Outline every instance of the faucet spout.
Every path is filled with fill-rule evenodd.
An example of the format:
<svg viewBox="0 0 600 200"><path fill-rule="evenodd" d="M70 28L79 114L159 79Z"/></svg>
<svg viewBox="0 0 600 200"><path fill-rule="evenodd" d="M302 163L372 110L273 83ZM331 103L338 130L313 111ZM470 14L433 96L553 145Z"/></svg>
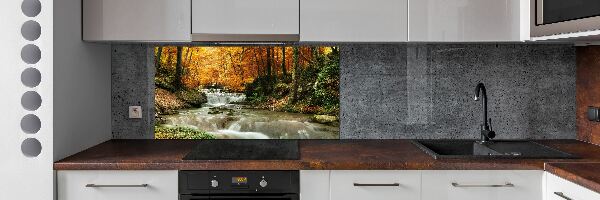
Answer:
<svg viewBox="0 0 600 200"><path fill-rule="evenodd" d="M495 132L490 128L490 124L488 124L488 114L487 95L485 85L482 83L478 83L475 90L475 94L474 99L476 101L480 101L481 99L482 103L483 113L482 112L483 121L481 125L481 142L487 142L494 138L495 136ZM489 118L490 122L491 124L491 118L490 120Z"/></svg>

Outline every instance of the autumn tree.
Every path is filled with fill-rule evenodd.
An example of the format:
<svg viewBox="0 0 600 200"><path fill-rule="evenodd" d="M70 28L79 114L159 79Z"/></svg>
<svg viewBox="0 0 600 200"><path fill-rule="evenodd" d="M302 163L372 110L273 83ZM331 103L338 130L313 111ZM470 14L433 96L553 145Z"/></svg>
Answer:
<svg viewBox="0 0 600 200"><path fill-rule="evenodd" d="M266 51L267 65L267 79L270 79L272 75L272 47L267 47Z"/></svg>
<svg viewBox="0 0 600 200"><path fill-rule="evenodd" d="M155 58L155 66L156 68L160 68L161 66L161 60L163 48L164 47L160 46L156 48L158 49L157 50Z"/></svg>
<svg viewBox="0 0 600 200"><path fill-rule="evenodd" d="M177 53L176 68L175 75L172 86L173 85L175 88L175 89L180 90L182 89L182 76L183 72L182 59L182 53L183 49L182 46L177 46Z"/></svg>
<svg viewBox="0 0 600 200"><path fill-rule="evenodd" d="M292 103L296 103L298 99L298 76L300 71L299 66L299 60L298 56L299 50L297 46L294 46L293 49L293 71L292 75L293 83L292 90L293 94L292 99Z"/></svg>
<svg viewBox="0 0 600 200"><path fill-rule="evenodd" d="M245 93L249 101L254 101L249 105L268 104L276 104L292 111L313 113L318 111L321 107L326 105L332 108L326 112L333 112L338 104L338 99L339 69L337 65L339 52L338 47L300 46L244 46L202 47L160 46L155 49L156 80L155 85L159 88L174 92L192 92L210 88L219 88L227 91Z"/></svg>
<svg viewBox="0 0 600 200"><path fill-rule="evenodd" d="M282 47L282 57L281 66L282 76L283 76L282 80L285 80L286 75L287 77L286 62L286 47L284 47L286 46Z"/></svg>

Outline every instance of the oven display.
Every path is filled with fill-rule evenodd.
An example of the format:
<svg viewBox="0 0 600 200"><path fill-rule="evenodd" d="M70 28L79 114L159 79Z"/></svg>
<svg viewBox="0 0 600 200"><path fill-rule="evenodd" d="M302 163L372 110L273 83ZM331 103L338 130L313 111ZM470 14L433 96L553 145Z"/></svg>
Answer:
<svg viewBox="0 0 600 200"><path fill-rule="evenodd" d="M237 185L242 186L247 185L248 181L248 178L246 177L232 177L232 183L233 185Z"/></svg>

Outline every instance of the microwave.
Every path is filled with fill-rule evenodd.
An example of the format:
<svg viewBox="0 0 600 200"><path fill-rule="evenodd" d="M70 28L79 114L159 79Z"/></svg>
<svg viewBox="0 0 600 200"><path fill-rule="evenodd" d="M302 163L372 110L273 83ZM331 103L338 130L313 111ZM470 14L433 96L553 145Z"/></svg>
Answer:
<svg viewBox="0 0 600 200"><path fill-rule="evenodd" d="M549 36L554 35L565 34L589 31L600 30L600 0L531 0L532 14L531 21L532 19L531 34L534 37Z"/></svg>

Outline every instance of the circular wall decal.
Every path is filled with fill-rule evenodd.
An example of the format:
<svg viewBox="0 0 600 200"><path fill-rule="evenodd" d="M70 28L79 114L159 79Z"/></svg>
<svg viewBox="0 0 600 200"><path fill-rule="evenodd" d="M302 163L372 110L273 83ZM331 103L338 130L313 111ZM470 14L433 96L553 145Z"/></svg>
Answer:
<svg viewBox="0 0 600 200"><path fill-rule="evenodd" d="M34 64L38 62L41 58L41 52L38 46L32 44L28 44L23 47L21 51L21 57L24 62L28 64Z"/></svg>
<svg viewBox="0 0 600 200"><path fill-rule="evenodd" d="M28 157L37 157L41 152L42 148L41 144L37 139L33 138L28 138L24 140L21 145L21 150L24 155Z"/></svg>
<svg viewBox="0 0 600 200"><path fill-rule="evenodd" d="M34 68L28 68L24 70L21 75L21 81L23 84L24 85L31 88L35 87L39 85L41 81L41 75L40 71Z"/></svg>
<svg viewBox="0 0 600 200"><path fill-rule="evenodd" d="M21 29L21 33L23 37L27 40L32 41L36 40L40 37L41 33L41 27L39 23L35 21L31 20L29 20L22 25Z"/></svg>
<svg viewBox="0 0 600 200"><path fill-rule="evenodd" d="M37 92L33 91L28 91L23 94L21 100L22 107L29 111L33 111L38 109L41 105L42 101L41 97Z"/></svg>
<svg viewBox="0 0 600 200"><path fill-rule="evenodd" d="M20 124L23 131L28 134L33 134L37 133L40 129L41 127L41 123L40 119L36 115L30 114L28 114L23 117Z"/></svg>
<svg viewBox="0 0 600 200"><path fill-rule="evenodd" d="M21 5L22 13L29 17L34 17L38 15L41 11L41 4L39 0L24 0Z"/></svg>

